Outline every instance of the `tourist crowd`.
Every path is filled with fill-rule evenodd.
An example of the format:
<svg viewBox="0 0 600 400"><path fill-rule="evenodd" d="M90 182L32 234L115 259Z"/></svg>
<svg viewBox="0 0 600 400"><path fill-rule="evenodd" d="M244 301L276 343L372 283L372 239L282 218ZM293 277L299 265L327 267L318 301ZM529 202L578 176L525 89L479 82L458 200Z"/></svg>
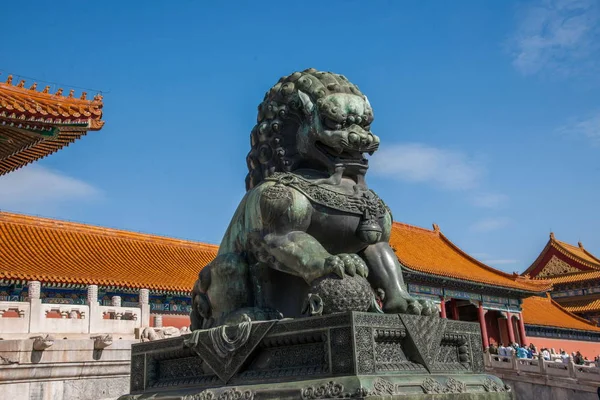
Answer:
<svg viewBox="0 0 600 400"><path fill-rule="evenodd" d="M600 355L595 357L593 362L584 357L579 351L568 354L565 350L561 349L557 353L554 348L541 348L539 351L532 342L529 346L521 345L514 343L506 347L502 342L497 347L493 342L488 349L490 354L497 355L501 357L513 357L515 354L517 358L524 359L542 358L547 361L552 361L566 363L568 363L571 359L575 365L591 365L600 366Z"/></svg>

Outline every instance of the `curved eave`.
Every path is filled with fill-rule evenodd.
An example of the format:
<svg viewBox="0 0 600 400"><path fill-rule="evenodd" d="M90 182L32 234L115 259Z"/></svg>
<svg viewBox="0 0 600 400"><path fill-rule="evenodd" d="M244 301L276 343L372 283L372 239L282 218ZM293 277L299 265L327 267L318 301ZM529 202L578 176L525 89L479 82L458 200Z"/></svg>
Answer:
<svg viewBox="0 0 600 400"><path fill-rule="evenodd" d="M561 331L567 333L579 333L583 335L587 335L598 338L600 341L600 332L593 330L584 330L572 328L567 328L550 325L530 324L526 322L524 324L526 328L534 328L551 329ZM585 341L584 339L569 339L572 340L580 340ZM559 339L566 339L564 338L556 338ZM535 335L532 337L536 337Z"/></svg>
<svg viewBox="0 0 600 400"><path fill-rule="evenodd" d="M145 283L126 281L120 281L109 279L101 279L59 276L51 276L31 274L16 274L5 271L0 271L0 280L13 281L38 281L45 284L49 284L58 285L62 284L69 285L82 285L80 286L95 285L109 287L129 289L148 289L152 291L185 293L190 294L192 288L166 284L163 285L159 284Z"/></svg>
<svg viewBox="0 0 600 400"><path fill-rule="evenodd" d="M501 292L515 293L520 298L528 297L534 295L539 295L544 293L547 291L538 289L534 290L529 290L512 287L498 285L485 283L458 278L427 272L420 271L407 266L401 262L402 269L415 276L428 278L433 277L442 284L449 282L457 284L457 286L467 284L475 291L481 291L487 288L491 288Z"/></svg>

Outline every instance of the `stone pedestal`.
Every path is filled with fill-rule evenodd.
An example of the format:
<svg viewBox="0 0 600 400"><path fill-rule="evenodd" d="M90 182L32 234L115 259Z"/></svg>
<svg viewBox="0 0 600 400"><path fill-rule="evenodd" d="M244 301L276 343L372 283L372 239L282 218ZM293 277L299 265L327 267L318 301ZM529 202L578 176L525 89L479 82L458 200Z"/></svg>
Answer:
<svg viewBox="0 0 600 400"><path fill-rule="evenodd" d="M132 345L131 392L120 400L149 399L161 400L257 399L323 399L344 398L369 399L512 399L510 389L494 376L485 375L479 324L432 317L348 312L319 317L263 322L246 322L239 325L198 331L180 337Z"/></svg>

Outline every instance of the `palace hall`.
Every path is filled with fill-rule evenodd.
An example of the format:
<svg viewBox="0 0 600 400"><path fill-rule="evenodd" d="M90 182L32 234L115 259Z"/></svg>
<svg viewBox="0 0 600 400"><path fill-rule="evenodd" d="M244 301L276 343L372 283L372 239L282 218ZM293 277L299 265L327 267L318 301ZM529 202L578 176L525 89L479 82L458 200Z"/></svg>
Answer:
<svg viewBox="0 0 600 400"><path fill-rule="evenodd" d="M459 248L434 224L431 230L394 221L390 243L403 269L404 278L412 295L438 303L441 318L479 322L484 348L491 343L534 343L538 346L584 352L593 357L600 352L600 286L600 260L581 245L575 246L559 241L551 234L549 242L534 262L522 275L505 273L480 262ZM100 303L109 304L114 296L121 296L124 306L138 305L140 289L149 289L151 322L159 317L163 326L189 326L190 294L199 270L216 256L218 249L216 245L0 211L0 302L25 301L28 297L28 282L40 281L42 303L61 304L86 304L87 286L97 284ZM0 86L0 176L24 167L65 147L91 132L98 135L104 124L102 117L103 98L98 95L89 100L85 92L76 97L73 90L65 94L61 88L52 94L47 86L39 91L35 83L15 82L9 77ZM15 317L9 312L2 312L0 318Z"/></svg>

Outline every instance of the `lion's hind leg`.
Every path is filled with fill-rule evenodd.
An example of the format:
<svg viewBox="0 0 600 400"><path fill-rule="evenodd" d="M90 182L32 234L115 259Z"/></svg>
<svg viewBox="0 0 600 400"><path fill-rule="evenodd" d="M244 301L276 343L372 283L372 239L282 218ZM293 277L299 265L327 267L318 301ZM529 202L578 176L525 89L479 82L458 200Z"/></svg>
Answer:
<svg viewBox="0 0 600 400"><path fill-rule="evenodd" d="M241 255L236 253L224 253L216 257L206 268L210 267L209 276L203 277L201 271L199 280L209 280L209 285L200 284L200 292L204 292L209 303L211 317L217 326L230 313L238 309L248 307L252 305L252 294L249 277L247 259Z"/></svg>

